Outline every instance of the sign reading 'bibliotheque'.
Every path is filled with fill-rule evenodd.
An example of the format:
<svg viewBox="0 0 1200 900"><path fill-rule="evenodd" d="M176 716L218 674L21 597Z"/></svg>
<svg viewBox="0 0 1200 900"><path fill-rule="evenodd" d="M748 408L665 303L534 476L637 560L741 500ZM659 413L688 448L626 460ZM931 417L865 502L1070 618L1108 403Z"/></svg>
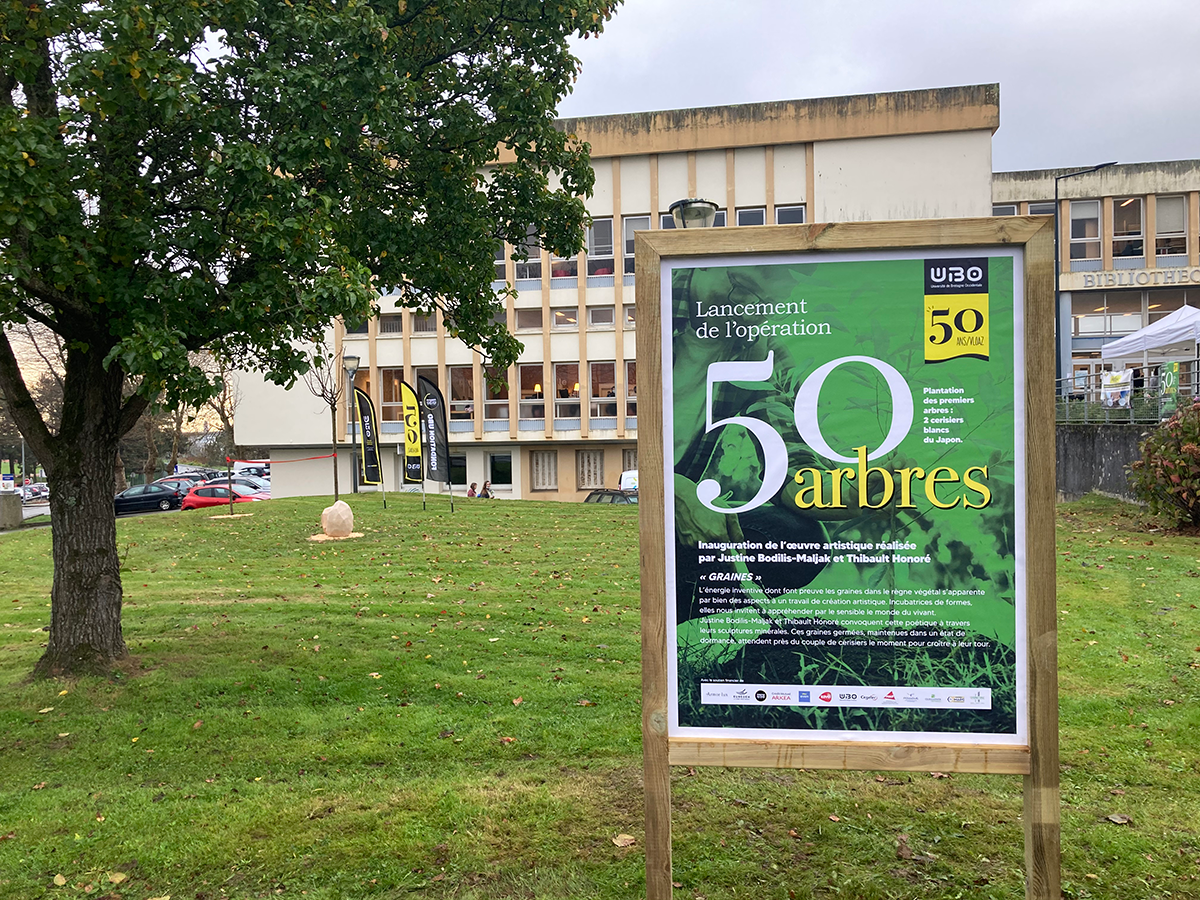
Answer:
<svg viewBox="0 0 1200 900"><path fill-rule="evenodd" d="M662 287L669 731L674 736L834 738L1017 745L1027 741L1025 708L1023 371L1021 254L994 248L663 260Z"/></svg>

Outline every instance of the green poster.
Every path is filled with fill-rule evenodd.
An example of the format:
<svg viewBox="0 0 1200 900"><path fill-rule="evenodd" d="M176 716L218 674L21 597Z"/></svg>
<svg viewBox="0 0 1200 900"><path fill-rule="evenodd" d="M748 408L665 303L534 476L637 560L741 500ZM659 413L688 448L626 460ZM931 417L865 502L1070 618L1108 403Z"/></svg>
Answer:
<svg viewBox="0 0 1200 900"><path fill-rule="evenodd" d="M1171 416L1176 411L1178 404L1179 372L1179 362L1169 362L1162 365L1161 386L1162 396L1160 406L1160 415L1164 418Z"/></svg>
<svg viewBox="0 0 1200 900"><path fill-rule="evenodd" d="M698 736L760 736L769 731L795 737L853 738L884 733L892 740L1024 741L1023 529L1022 370L1018 252L944 251L806 255L772 258L673 261L663 268L664 374L671 734Z"/></svg>

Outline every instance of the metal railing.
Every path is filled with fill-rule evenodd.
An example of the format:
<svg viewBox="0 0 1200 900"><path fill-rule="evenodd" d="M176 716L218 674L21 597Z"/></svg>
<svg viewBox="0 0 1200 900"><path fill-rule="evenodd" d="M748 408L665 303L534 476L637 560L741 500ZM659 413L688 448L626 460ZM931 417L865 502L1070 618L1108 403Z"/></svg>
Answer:
<svg viewBox="0 0 1200 900"><path fill-rule="evenodd" d="M1168 418L1176 409L1191 404L1198 395L1195 376L1180 384L1173 394L1162 390L1157 377L1152 377L1148 385L1139 378L1123 388L1104 384L1104 373L1090 373L1086 377L1081 374L1061 380L1056 395L1056 424L1136 424L1155 425Z"/></svg>

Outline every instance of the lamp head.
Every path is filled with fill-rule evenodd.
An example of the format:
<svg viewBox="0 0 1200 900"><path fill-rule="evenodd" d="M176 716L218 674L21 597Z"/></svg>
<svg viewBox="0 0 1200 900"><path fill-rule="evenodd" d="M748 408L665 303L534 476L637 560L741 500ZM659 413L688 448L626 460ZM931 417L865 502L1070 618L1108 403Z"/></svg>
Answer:
<svg viewBox="0 0 1200 900"><path fill-rule="evenodd" d="M692 228L711 227L714 221L717 210L717 206L714 202L697 198L686 198L675 202L670 205L669 210L674 220L676 228Z"/></svg>

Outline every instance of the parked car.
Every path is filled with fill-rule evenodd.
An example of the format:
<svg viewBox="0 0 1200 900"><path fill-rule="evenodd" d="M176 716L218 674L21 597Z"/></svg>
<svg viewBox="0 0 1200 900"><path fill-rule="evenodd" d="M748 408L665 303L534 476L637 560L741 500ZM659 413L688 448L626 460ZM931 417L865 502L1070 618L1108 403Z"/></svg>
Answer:
<svg viewBox="0 0 1200 900"><path fill-rule="evenodd" d="M231 477L223 476L207 480L204 484L211 485L227 485L231 482L235 485L240 485L251 489L257 492L270 492L270 484L269 480L250 475L242 475L236 474Z"/></svg>
<svg viewBox="0 0 1200 900"><path fill-rule="evenodd" d="M590 492L586 497L584 503L621 504L638 504L638 498L637 491L625 491L617 489L597 489Z"/></svg>
<svg viewBox="0 0 1200 900"><path fill-rule="evenodd" d="M245 466L236 470L234 475L245 474L252 475L266 479L270 478L270 465L260 465L256 464Z"/></svg>
<svg viewBox="0 0 1200 900"><path fill-rule="evenodd" d="M115 513L119 515L128 513L157 510L165 511L180 508L184 493L171 485L152 484L135 485L116 495L114 502Z"/></svg>
<svg viewBox="0 0 1200 900"><path fill-rule="evenodd" d="M154 484L161 484L173 486L177 489L184 495L193 487L197 484L201 483L202 479L185 476L168 476L156 480Z"/></svg>
<svg viewBox="0 0 1200 900"><path fill-rule="evenodd" d="M186 510L226 505L230 504L230 493L232 489L233 502L237 503L246 502L251 502L270 499L269 494L254 491L244 486L235 483L232 487L218 484L203 484L193 487L182 500L181 509Z"/></svg>

